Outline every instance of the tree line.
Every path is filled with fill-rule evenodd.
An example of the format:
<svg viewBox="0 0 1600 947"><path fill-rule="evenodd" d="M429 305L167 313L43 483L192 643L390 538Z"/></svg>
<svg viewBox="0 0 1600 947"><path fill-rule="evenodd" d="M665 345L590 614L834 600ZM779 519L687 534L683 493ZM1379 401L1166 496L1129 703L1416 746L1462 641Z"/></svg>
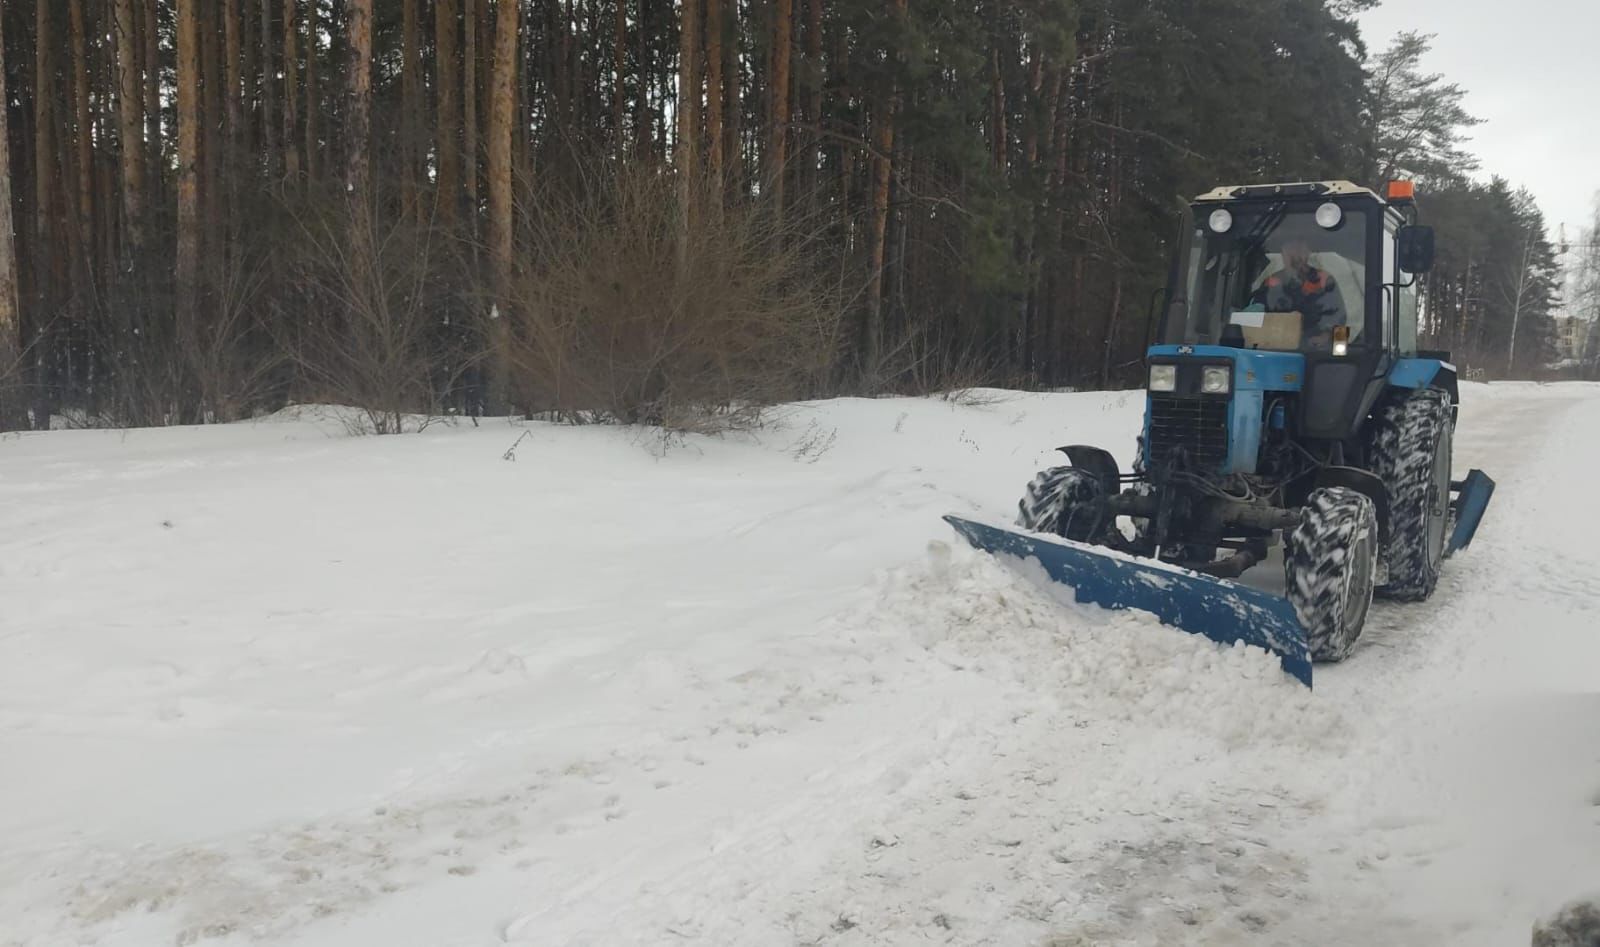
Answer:
<svg viewBox="0 0 1600 947"><path fill-rule="evenodd" d="M155 424L237 419L297 401L343 401L366 409L373 429L398 429L407 415L520 411L677 424L770 400L847 392L924 391L955 384L1103 387L1134 383L1184 200L1219 183L1296 179L1421 180L1423 213L1439 228L1440 264L1425 282L1424 333L1492 376L1532 373L1549 358L1556 258L1532 201L1499 179L1477 183L1465 90L1426 70L1427 37L1411 33L1370 51L1354 20L1373 0L1241 0L1224 8L1175 0L180 0L12 0L0 15L5 101L0 123L0 427L45 426L53 416L90 423Z"/></svg>

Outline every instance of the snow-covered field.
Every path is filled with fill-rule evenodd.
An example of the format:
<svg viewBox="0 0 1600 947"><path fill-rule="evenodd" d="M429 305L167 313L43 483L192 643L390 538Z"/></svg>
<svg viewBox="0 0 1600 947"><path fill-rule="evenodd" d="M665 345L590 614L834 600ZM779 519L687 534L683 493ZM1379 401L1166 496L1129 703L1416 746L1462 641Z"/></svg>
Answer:
<svg viewBox="0 0 1600 947"><path fill-rule="evenodd" d="M0 450L0 945L130 945L863 944L1526 944L1533 921L1600 885L1600 506L1600 387L1501 385L1466 390L1456 467L1483 466L1501 485L1477 544L1450 565L1430 606L1378 605L1359 653L1304 691L1263 654L1220 648L1135 616L1079 607L1028 575L964 548L939 514L1007 518L1022 486L1063 442L1105 443L1128 461L1143 394L982 395L978 399L842 401L788 408L757 434L663 441L637 431L497 422L385 439L348 437L338 419L301 414L221 428L8 436Z"/></svg>

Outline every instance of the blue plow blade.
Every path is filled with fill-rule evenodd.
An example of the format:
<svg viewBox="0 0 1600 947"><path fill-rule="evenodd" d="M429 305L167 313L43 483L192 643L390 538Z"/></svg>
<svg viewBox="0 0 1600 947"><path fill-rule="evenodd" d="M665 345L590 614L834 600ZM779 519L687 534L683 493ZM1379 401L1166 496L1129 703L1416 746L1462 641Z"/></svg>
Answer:
<svg viewBox="0 0 1600 947"><path fill-rule="evenodd" d="M1276 653L1284 671L1310 688L1312 684L1312 664L1307 637L1291 603L1286 598L1208 576L1123 556L1105 549L1042 534L1022 533L948 515L943 518L974 547L990 553L1037 560L1052 579L1074 590L1077 601L1114 610L1136 609L1154 614L1161 622L1225 645L1240 642Z"/></svg>
<svg viewBox="0 0 1600 947"><path fill-rule="evenodd" d="M1463 482L1451 486L1459 492L1452 506L1455 514L1455 525L1445 551L1445 557L1469 546L1481 522L1495 489L1495 482L1481 470L1472 469Z"/></svg>

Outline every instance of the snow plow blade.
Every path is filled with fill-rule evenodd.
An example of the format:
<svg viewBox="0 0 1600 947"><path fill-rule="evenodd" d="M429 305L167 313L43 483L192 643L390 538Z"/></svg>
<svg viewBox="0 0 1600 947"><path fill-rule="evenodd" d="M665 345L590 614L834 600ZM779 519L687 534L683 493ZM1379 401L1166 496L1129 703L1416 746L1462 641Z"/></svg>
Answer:
<svg viewBox="0 0 1600 947"><path fill-rule="evenodd" d="M1312 665L1307 637L1291 603L1286 598L1198 573L1130 557L1106 549L1041 534L1022 533L948 515L944 517L972 546L990 553L1037 560L1052 580L1074 589L1076 601L1115 610L1133 609L1149 612L1164 623L1228 646L1238 642L1268 650L1279 657L1283 670L1310 688L1312 681Z"/></svg>
<svg viewBox="0 0 1600 947"><path fill-rule="evenodd" d="M1469 546L1480 524L1495 489L1495 482L1481 470L1472 469L1463 482L1452 483L1452 489L1458 494L1451 505L1455 523L1445 551L1445 557Z"/></svg>

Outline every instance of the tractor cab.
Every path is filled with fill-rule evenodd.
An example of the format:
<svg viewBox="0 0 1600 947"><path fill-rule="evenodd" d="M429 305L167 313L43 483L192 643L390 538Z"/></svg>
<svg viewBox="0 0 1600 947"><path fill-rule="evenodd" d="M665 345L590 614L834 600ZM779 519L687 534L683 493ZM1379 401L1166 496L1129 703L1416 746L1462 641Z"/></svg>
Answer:
<svg viewBox="0 0 1600 947"><path fill-rule="evenodd" d="M1197 198L1190 209L1193 220L1176 254L1161 341L1171 345L1206 345L1351 357L1366 353L1415 354L1417 333L1416 276L1431 264L1432 232L1408 220L1414 208L1410 183L1395 182L1386 200L1371 190L1344 181L1218 188Z"/></svg>
<svg viewBox="0 0 1600 947"><path fill-rule="evenodd" d="M1174 258L1168 289L1169 303L1156 345L1148 352L1150 395L1144 457L1146 467L1165 467L1181 453L1183 466L1203 475L1293 474L1307 449L1323 463L1341 465L1357 448L1362 425L1384 394L1393 368L1417 357L1417 276L1431 267L1432 231L1416 225L1413 192L1408 182L1394 182L1385 196L1343 180L1217 188L1196 198Z"/></svg>

